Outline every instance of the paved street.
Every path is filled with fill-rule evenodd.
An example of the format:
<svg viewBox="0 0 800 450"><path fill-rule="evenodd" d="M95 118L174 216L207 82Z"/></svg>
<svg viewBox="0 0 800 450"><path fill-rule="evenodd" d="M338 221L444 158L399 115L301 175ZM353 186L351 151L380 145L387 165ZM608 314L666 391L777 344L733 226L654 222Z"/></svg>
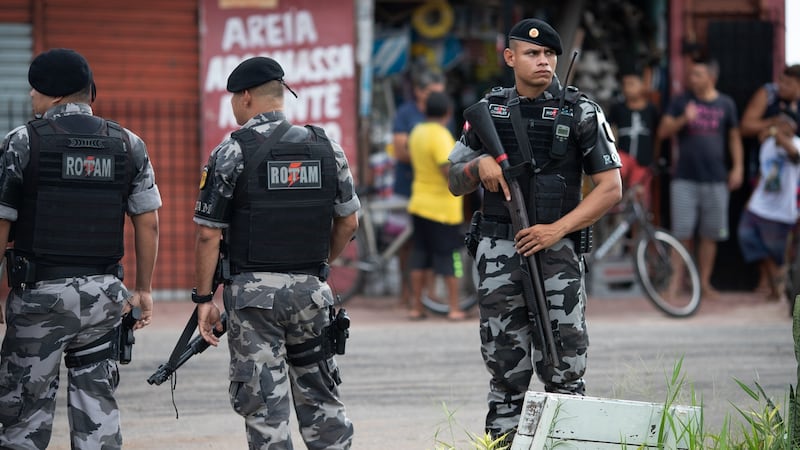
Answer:
<svg viewBox="0 0 800 450"><path fill-rule="evenodd" d="M587 386L589 395L643 401L663 401L667 379L677 359L684 357L683 370L704 407L707 430L717 432L725 414L740 418L729 402L748 409L755 406L733 380L738 379L751 385L755 379L781 404L785 403L789 383L796 384L796 370L787 305L766 303L748 293L725 293L720 300L704 303L696 316L688 319L668 319L642 298L590 299L588 311L591 341ZM452 323L438 317L410 323L391 297L355 298L347 307L353 322L345 356L338 358L343 374L342 395L355 426L354 449L434 449L437 432L443 441L466 449L467 432L481 433L488 377L479 355L476 311L468 321ZM220 347L207 350L180 369L174 399L181 416L176 420L168 384L151 386L144 381L168 356L193 306L190 302L158 302L154 325L138 334L132 363L123 367L119 398L122 410L125 449L246 449L242 420L231 410L227 397L227 351L224 338ZM58 417L50 448L68 449L64 386L59 393ZM679 403L691 402L688 388ZM295 447L305 448L296 432ZM453 413L450 423L444 405Z"/></svg>

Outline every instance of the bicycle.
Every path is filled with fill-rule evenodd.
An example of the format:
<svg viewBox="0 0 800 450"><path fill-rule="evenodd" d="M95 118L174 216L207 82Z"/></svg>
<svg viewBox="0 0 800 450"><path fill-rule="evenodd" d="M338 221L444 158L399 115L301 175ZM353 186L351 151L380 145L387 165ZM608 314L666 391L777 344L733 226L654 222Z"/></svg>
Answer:
<svg viewBox="0 0 800 450"><path fill-rule="evenodd" d="M622 220L604 239L603 243L586 257L589 264L603 260L619 242L632 253L634 269L637 280L647 297L660 310L672 317L688 317L696 312L700 304L701 294L699 273L691 254L681 242L666 230L657 227L652 223L636 188L627 188L620 202L609 217L621 216Z"/></svg>
<svg viewBox="0 0 800 450"><path fill-rule="evenodd" d="M338 294L341 302L345 302L356 295L364 293L368 285L375 285L386 282L394 274L399 274L399 268L393 265L401 247L411 238L413 227L410 223L403 225L398 234L383 233L387 218L391 212L405 212L408 200L395 198L373 200L371 196L360 193L361 207L359 213L359 228L354 238L345 248L341 255L331 263L331 284ZM475 265L463 247L461 251L462 270L460 286L460 308L465 311L473 307L477 302L477 277ZM423 296L423 305L432 312L439 314L447 314L450 308L446 301L446 288L438 276L433 289L435 295L431 296L426 292Z"/></svg>

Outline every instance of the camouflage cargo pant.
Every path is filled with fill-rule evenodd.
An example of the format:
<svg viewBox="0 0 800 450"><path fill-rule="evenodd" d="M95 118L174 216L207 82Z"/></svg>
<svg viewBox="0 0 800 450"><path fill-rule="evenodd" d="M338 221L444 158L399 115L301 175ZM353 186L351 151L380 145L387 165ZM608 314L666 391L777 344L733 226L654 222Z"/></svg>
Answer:
<svg viewBox="0 0 800 450"><path fill-rule="evenodd" d="M12 290L6 305L6 333L0 353L0 449L45 449L51 436L60 365L65 350L82 347L95 341L118 324L122 308L128 293L120 280L110 276L99 275L90 277L64 279L37 283L35 289ZM119 380L117 363L111 359L96 363L68 369L68 415L72 449L110 449L121 448L122 442L118 409L114 396Z"/></svg>
<svg viewBox="0 0 800 450"><path fill-rule="evenodd" d="M533 375L534 368L546 391L571 394L583 394L588 340L584 313L586 299L582 265L570 239L563 239L539 255L549 313L560 359L555 367L544 365L542 355L542 344L535 332L522 296L520 261L511 241L492 238L482 238L477 251L479 278L479 295L481 350L485 364L491 376L486 428L495 438L509 432L510 441L518 424L525 395Z"/></svg>
<svg viewBox="0 0 800 450"><path fill-rule="evenodd" d="M292 349L319 338L330 321L328 307L333 304L333 295L328 285L311 276L270 273L241 273L224 291L224 301L229 314L228 339L231 358L229 371L230 379L230 399L234 410L245 418L248 444L251 450L293 449L289 427L290 397L293 401L302 437L308 449L350 449L354 426L346 416L345 407L338 397L339 372L333 357L324 357L321 345L312 345L303 351L287 352L287 345ZM289 357L322 355L313 362L303 365L288 362Z"/></svg>

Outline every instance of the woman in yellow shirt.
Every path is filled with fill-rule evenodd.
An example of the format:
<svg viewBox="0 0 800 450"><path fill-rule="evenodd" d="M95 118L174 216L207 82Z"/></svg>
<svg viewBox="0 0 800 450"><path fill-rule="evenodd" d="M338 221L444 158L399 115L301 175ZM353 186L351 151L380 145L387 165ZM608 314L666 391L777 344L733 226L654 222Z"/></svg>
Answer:
<svg viewBox="0 0 800 450"><path fill-rule="evenodd" d="M432 269L434 273L443 277L447 286L450 309L448 318L452 320L462 320L466 314L459 309L458 281L455 275L455 267L460 265L460 248L463 244L463 234L460 226L463 220L463 200L451 194L448 187L449 154L456 142L447 127L451 111L450 101L445 93L435 92L429 95L426 101L426 120L414 127L409 136L408 147L414 175L408 211L412 218L414 229L410 270L412 290L411 319L424 318L422 295L426 270Z"/></svg>

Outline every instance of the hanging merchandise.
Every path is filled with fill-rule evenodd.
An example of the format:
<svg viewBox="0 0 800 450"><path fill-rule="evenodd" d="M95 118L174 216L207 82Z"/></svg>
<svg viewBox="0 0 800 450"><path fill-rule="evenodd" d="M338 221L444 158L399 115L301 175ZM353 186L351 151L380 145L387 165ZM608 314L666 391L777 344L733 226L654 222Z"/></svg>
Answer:
<svg viewBox="0 0 800 450"><path fill-rule="evenodd" d="M412 16L412 24L415 30L422 36L429 39L437 39L442 37L451 30L454 20L454 15L453 10L449 3L445 0L430 0L415 9Z"/></svg>
<svg viewBox="0 0 800 450"><path fill-rule="evenodd" d="M411 45L411 55L413 60L419 60L423 61L430 67L438 67L445 71L450 69L459 62L464 55L463 48L459 39L451 35L446 38L434 41L420 41L416 42Z"/></svg>
<svg viewBox="0 0 800 450"><path fill-rule="evenodd" d="M375 76L384 77L396 74L405 70L409 58L410 48L410 32L405 29L389 33L385 33L375 38L373 50L373 72Z"/></svg>

